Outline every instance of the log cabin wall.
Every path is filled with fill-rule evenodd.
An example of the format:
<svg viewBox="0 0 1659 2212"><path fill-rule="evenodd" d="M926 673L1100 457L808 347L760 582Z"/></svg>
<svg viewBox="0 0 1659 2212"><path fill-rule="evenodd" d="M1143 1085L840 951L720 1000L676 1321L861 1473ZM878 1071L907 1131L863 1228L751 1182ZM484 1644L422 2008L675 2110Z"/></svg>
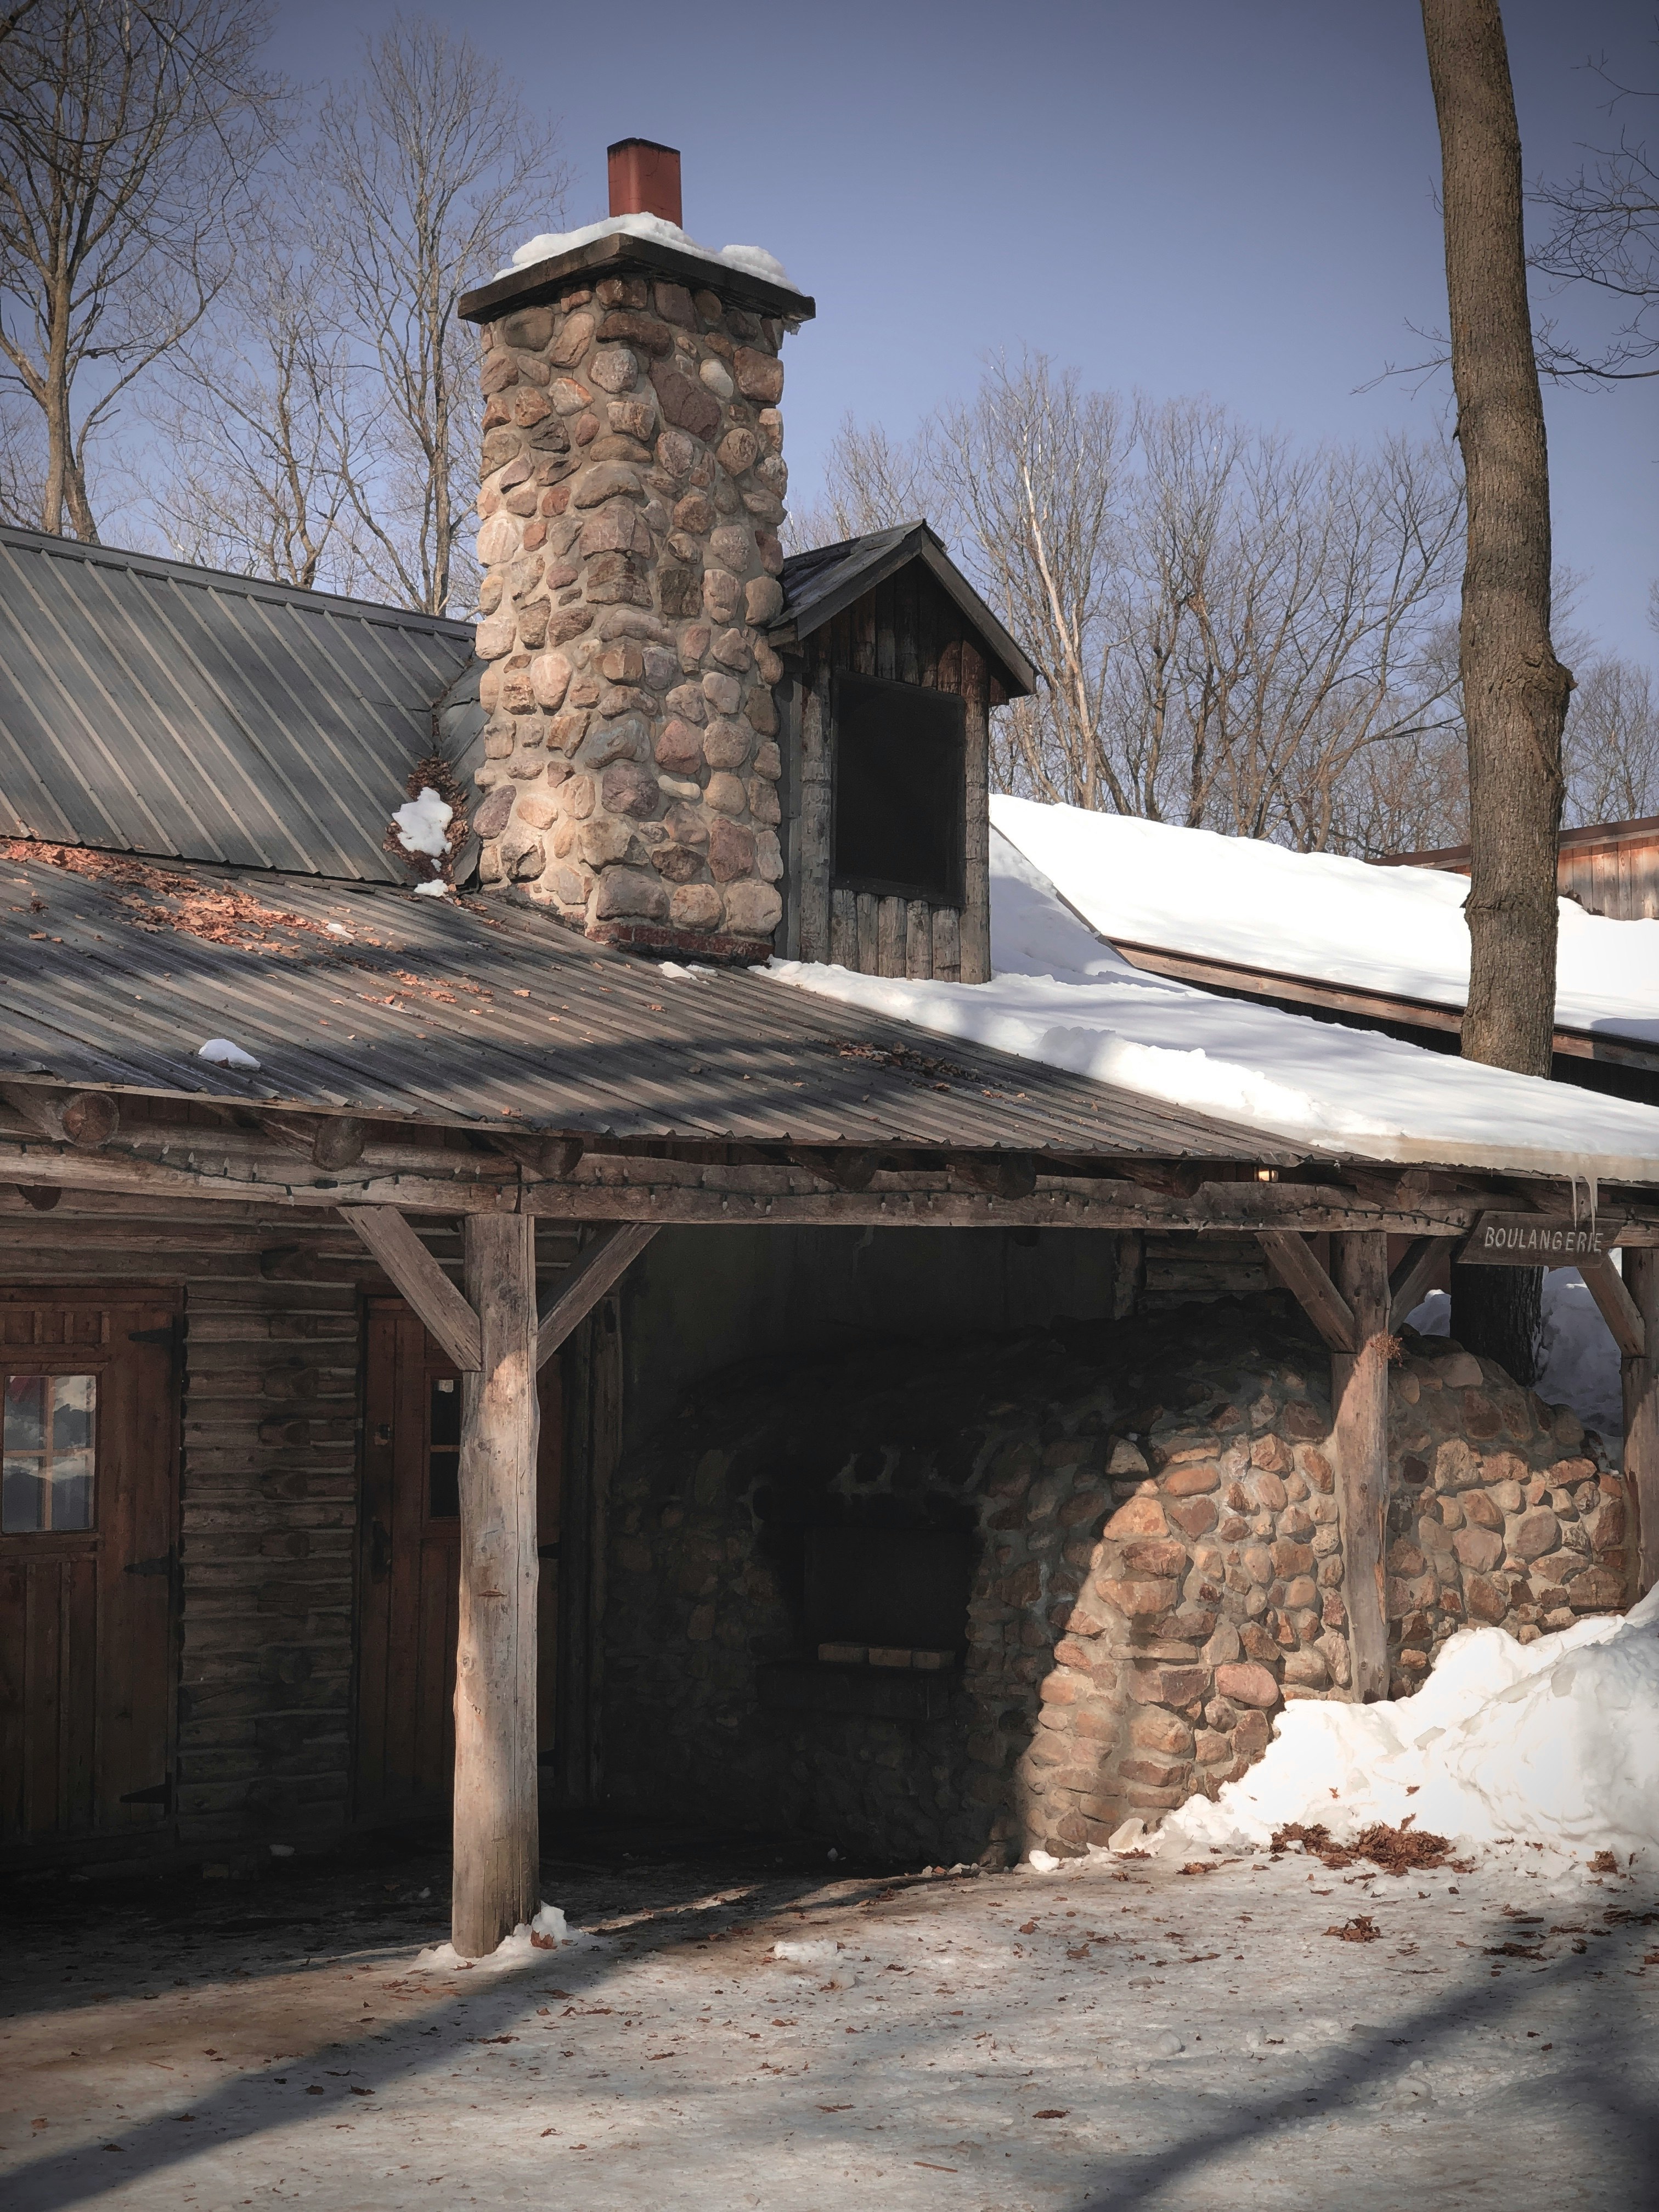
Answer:
<svg viewBox="0 0 1659 2212"><path fill-rule="evenodd" d="M0 1284L16 1291L156 1288L182 1307L175 1382L179 1407L171 1670L173 1701L168 1820L148 1842L191 1850L337 1832L353 1820L355 1677L365 1299L391 1291L352 1231L336 1217L242 1205L66 1194L45 1215L0 1186ZM574 1256L575 1237L548 1224L538 1238L538 1275L550 1282ZM422 1234L440 1262L458 1273L460 1240L455 1224L424 1222ZM71 1854L133 1849L131 1838L71 1834L60 1840ZM577 1544L568 1571L586 1577L586 1544Z"/></svg>
<svg viewBox="0 0 1659 2212"><path fill-rule="evenodd" d="M1003 702L1003 690L959 610L919 562L913 562L867 592L807 639L786 662L786 785L782 795L786 898L781 934L785 956L882 975L979 982L989 980L988 805L989 710ZM841 671L953 693L965 701L963 897L960 906L879 894L836 881L834 871L834 679Z"/></svg>

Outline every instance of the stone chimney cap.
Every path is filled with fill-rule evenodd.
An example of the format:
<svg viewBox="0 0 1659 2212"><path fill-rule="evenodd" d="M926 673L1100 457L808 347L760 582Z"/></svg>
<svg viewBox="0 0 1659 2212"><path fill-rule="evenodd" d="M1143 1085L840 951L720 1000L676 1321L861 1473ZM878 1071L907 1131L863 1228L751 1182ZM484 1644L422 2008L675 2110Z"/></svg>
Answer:
<svg viewBox="0 0 1659 2212"><path fill-rule="evenodd" d="M614 143L607 149L610 215L613 217L633 214L650 214L679 227L682 222L681 156L678 149L637 137Z"/></svg>

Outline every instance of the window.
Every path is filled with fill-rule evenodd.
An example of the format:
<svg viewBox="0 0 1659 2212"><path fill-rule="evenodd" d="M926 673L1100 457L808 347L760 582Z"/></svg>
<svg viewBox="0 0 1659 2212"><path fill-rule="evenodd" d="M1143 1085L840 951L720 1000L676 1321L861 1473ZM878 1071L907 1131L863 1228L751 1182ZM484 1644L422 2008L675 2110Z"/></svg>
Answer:
<svg viewBox="0 0 1659 2212"><path fill-rule="evenodd" d="M0 1465L0 1533L16 1534L90 1530L94 1525L97 1378L91 1375L13 1374L5 1376L3 1456Z"/></svg>
<svg viewBox="0 0 1659 2212"><path fill-rule="evenodd" d="M965 711L963 700L953 693L842 673L836 678L834 696L834 878L854 888L960 906L963 898Z"/></svg>
<svg viewBox="0 0 1659 2212"><path fill-rule="evenodd" d="M459 1516L459 1462L461 1403L459 1383L454 1377L432 1377L428 1401L428 1519L452 1519Z"/></svg>

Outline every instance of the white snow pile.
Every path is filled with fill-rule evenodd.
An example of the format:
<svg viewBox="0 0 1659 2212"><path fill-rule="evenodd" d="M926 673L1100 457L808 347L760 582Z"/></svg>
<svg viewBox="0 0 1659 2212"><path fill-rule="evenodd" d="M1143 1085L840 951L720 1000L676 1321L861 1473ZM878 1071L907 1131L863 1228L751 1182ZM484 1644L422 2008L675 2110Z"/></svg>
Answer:
<svg viewBox="0 0 1659 2212"><path fill-rule="evenodd" d="M1659 1588L1624 1617L1592 1617L1525 1645L1495 1626L1462 1631L1449 1640L1422 1687L1408 1699L1364 1705L1299 1699L1284 1710L1264 1759L1212 1801L1197 1797L1167 1817L1146 1845L1213 1850L1261 1849L1285 1823L1324 1824L1337 1841L1348 1841L1373 1822L1413 1825L1470 1846L1515 1842L1576 1859L1606 1850L1621 1856L1659 1847Z"/></svg>
<svg viewBox="0 0 1659 2212"><path fill-rule="evenodd" d="M262 1063L228 1038L218 1037L209 1040L199 1048L196 1057L208 1063L242 1072L258 1071Z"/></svg>
<svg viewBox="0 0 1659 2212"><path fill-rule="evenodd" d="M399 843L406 852L441 860L447 851L447 833L454 811L432 787L423 786L416 797L393 811L392 818Z"/></svg>
<svg viewBox="0 0 1659 2212"><path fill-rule="evenodd" d="M1458 1007L1467 1001L1469 951L1463 908L1468 878L1432 869L1382 867L1346 856L1296 852L1261 841L1002 796L991 799L993 823L1094 929L1109 939ZM1566 1027L1659 1042L1659 921L1626 921L1588 915L1575 901L1559 901L1557 1019Z"/></svg>
<svg viewBox="0 0 1659 2212"><path fill-rule="evenodd" d="M690 239L682 228L659 216L634 212L611 217L565 233L536 234L514 250L508 267L495 272L499 277L611 235L626 235L654 241L702 259L739 270L792 291L799 291L778 258L758 246L732 243L714 251Z"/></svg>
<svg viewBox="0 0 1659 2212"><path fill-rule="evenodd" d="M414 887L415 895L435 897L444 897L449 896L452 887L441 878L433 878L416 884Z"/></svg>
<svg viewBox="0 0 1659 2212"><path fill-rule="evenodd" d="M1616 1448L1624 1433L1620 1353L1577 1268L1547 1270L1544 1277L1538 1370L1532 1387L1547 1405L1569 1407L1587 1428ZM1445 1291L1434 1291L1407 1319L1422 1335L1448 1335L1451 1300Z"/></svg>
<svg viewBox="0 0 1659 2212"><path fill-rule="evenodd" d="M463 1959L449 1941L420 1950L414 1963L416 1969L449 1971L479 1969L493 1971L532 1964L539 1952L572 1946L587 1946L599 1939L570 1932L563 1910L542 1903L532 1921L519 1923L490 1955L477 1960Z"/></svg>
<svg viewBox="0 0 1659 2212"><path fill-rule="evenodd" d="M1640 1182L1659 1177L1659 1111L1644 1104L1574 1091L1571 1116L1563 1116L1560 1085L1484 1066L1365 1031L1231 999L1134 969L1070 909L1037 866L994 829L990 854L994 981L981 986L866 976L835 967L772 960L761 973L793 986L1224 1119L1316 1151L1357 1151L1374 1158ZM1138 829L1153 826L1091 815L1079 819ZM1210 837L1216 848L1245 842ZM1387 881L1396 872L1364 870ZM996 801L999 820L1013 802Z"/></svg>

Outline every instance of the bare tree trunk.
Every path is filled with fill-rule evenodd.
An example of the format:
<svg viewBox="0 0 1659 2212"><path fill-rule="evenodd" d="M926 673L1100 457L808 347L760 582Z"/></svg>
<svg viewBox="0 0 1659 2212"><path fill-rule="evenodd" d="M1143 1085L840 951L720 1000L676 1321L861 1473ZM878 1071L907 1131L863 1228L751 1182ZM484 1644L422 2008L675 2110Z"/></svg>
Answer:
<svg viewBox="0 0 1659 2212"><path fill-rule="evenodd" d="M1453 374L1467 487L1468 533L1459 647L1470 770L1471 886L1465 908L1471 943L1470 987L1461 1046L1465 1057L1535 1076L1550 1076L1557 945L1557 849L1564 795L1562 736L1572 678L1556 659L1550 637L1551 541L1547 441L1527 294L1521 151L1504 30L1497 0L1421 0L1427 52L1443 149L1443 200ZM1533 1370L1541 1278L1528 1271L1458 1271L1454 1327L1461 1340L1529 1382Z"/></svg>

